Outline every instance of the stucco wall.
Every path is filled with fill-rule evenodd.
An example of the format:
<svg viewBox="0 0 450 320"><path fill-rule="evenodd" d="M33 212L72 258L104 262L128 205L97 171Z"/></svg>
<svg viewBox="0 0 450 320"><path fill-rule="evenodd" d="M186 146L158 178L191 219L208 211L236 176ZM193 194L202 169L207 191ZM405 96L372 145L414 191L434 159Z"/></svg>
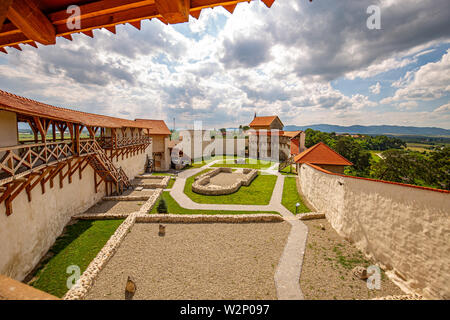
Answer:
<svg viewBox="0 0 450 320"><path fill-rule="evenodd" d="M17 125L17 117L16 113L0 110L0 147L12 146L17 145L18 132Z"/></svg>
<svg viewBox="0 0 450 320"><path fill-rule="evenodd" d="M162 154L160 160L161 161L161 165L159 168L155 168L155 171L166 171L170 169L171 160L170 159L170 153L168 148L169 140L169 136L165 135L151 135L152 139L152 143L149 148L148 155L149 153L150 158L154 158L153 157L152 153L159 152L163 153Z"/></svg>
<svg viewBox="0 0 450 320"><path fill-rule="evenodd" d="M69 178L65 177L63 188L59 188L59 175L54 178L54 186L50 189L50 181L45 184L46 191L43 195L39 184L31 191L32 201L28 202L26 192L21 192L12 203L13 212L10 216L6 216L4 203L0 205L0 273L18 280L23 280L50 248L72 216L83 212L100 200L105 194L105 186L103 182L100 186L97 193L95 193L93 169L88 165L82 174L81 181L77 171L72 177L72 184L67 183ZM115 165L121 165L130 179L144 171L145 154L140 154L124 160L114 161Z"/></svg>
<svg viewBox="0 0 450 320"><path fill-rule="evenodd" d="M308 165L302 165L299 171L299 183L303 194L318 211L324 213L337 232L352 241L360 249L398 277L406 287L427 297L450 298L450 221L449 216L450 194L446 193L399 185L335 175L320 171Z"/></svg>

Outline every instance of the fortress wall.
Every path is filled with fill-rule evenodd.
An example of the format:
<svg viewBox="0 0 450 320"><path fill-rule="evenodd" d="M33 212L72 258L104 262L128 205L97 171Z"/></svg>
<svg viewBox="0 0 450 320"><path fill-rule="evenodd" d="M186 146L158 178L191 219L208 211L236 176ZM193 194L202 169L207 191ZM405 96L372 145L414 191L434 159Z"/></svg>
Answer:
<svg viewBox="0 0 450 320"><path fill-rule="evenodd" d="M318 212L325 213L326 217L339 234L351 241L364 253L378 262L408 289L428 297L450 299L450 193L430 189L333 174L314 166L303 164L299 171L299 183L302 193Z"/></svg>

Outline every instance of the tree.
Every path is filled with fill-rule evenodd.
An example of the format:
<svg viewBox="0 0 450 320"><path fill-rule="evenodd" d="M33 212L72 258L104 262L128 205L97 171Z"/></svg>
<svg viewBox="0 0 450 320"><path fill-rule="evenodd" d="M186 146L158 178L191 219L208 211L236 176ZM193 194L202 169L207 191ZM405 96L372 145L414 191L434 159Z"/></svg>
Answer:
<svg viewBox="0 0 450 320"><path fill-rule="evenodd" d="M158 213L166 213L168 212L167 205L164 198L161 198L158 205L157 210Z"/></svg>
<svg viewBox="0 0 450 320"><path fill-rule="evenodd" d="M353 138L345 136L338 139L335 145L335 151L353 163L353 167L350 173L360 176L364 176L369 173L370 163L371 156L369 152L363 149L361 145Z"/></svg>
<svg viewBox="0 0 450 320"><path fill-rule="evenodd" d="M383 152L383 158L374 165L372 174L374 178L384 180L403 183L421 185L428 185L433 182L431 178L433 175L428 164L425 157L418 153L395 149L391 149Z"/></svg>
<svg viewBox="0 0 450 320"><path fill-rule="evenodd" d="M450 147L445 147L440 150L435 150L437 151L431 153L429 157L430 164L432 168L433 172L431 179L438 187L446 190L450 190Z"/></svg>

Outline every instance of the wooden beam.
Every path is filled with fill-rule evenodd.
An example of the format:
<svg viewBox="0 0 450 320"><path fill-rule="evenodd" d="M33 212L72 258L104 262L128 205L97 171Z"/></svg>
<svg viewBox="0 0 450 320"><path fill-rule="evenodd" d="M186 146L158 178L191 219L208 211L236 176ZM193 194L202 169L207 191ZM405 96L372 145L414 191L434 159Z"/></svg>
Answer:
<svg viewBox="0 0 450 320"><path fill-rule="evenodd" d="M2 0L0 3L0 30L2 30L3 24L6 18L8 10L12 2L12 0Z"/></svg>
<svg viewBox="0 0 450 320"><path fill-rule="evenodd" d="M151 0L101 0L81 5L79 6L80 10L80 14L79 18L83 20L83 19L95 17L100 15L104 15L111 14L121 11L125 11L136 8L152 4L155 2ZM54 25L62 24L66 24L67 19L72 15L65 10L60 11L49 14L49 18Z"/></svg>
<svg viewBox="0 0 450 320"><path fill-rule="evenodd" d="M188 22L189 20L190 0L155 0L156 7L159 13L168 23L173 24L179 23Z"/></svg>
<svg viewBox="0 0 450 320"><path fill-rule="evenodd" d="M39 9L35 2L31 0L14 0L9 9L7 15L8 19L16 26L30 39L36 41L45 45L54 44L56 43L56 36L55 29L52 24L44 14Z"/></svg>
<svg viewBox="0 0 450 320"><path fill-rule="evenodd" d="M39 117L35 116L34 115L33 119L36 126L39 131L40 135L41 133L41 138L42 142L46 142L46 130L44 130L44 127Z"/></svg>
<svg viewBox="0 0 450 320"><path fill-rule="evenodd" d="M69 29L65 23L56 25L56 31L58 36L61 35L70 34L75 32L79 32L96 29L98 28L137 21L144 19L149 19L158 16L158 12L155 5L154 4L128 10L124 12L119 12L86 18L81 20L81 29L77 30L73 30Z"/></svg>

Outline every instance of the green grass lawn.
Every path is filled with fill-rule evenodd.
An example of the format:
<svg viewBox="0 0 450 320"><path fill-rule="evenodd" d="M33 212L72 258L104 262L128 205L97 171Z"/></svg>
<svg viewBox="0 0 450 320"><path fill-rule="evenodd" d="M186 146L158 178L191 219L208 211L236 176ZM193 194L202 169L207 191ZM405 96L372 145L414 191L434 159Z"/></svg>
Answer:
<svg viewBox="0 0 450 320"><path fill-rule="evenodd" d="M269 204L277 178L275 175L258 175L249 186L241 186L239 190L232 194L228 195L210 196L197 194L193 192L191 187L195 177L212 169L207 169L187 179L184 189L184 193L194 201L198 203L215 204L234 204L257 205L265 205Z"/></svg>
<svg viewBox="0 0 450 320"><path fill-rule="evenodd" d="M286 177L284 181L282 200L282 205L290 211L295 214L296 212L296 203L300 203L297 213L301 213L310 212L309 208L304 204L298 192L296 185L296 177Z"/></svg>
<svg viewBox="0 0 450 320"><path fill-rule="evenodd" d="M158 176L174 176L172 175L174 174L170 173L155 172L151 173L151 175Z"/></svg>
<svg viewBox="0 0 450 320"><path fill-rule="evenodd" d="M372 162L375 163L381 160L380 156L377 154L380 154L384 151L370 150L371 158Z"/></svg>
<svg viewBox="0 0 450 320"><path fill-rule="evenodd" d="M72 265L78 265L82 274L89 264L96 256L122 222L123 218L119 220L81 220L72 225L66 227L65 233L57 239L55 243L50 250L52 256L45 261L37 272L31 285L34 287L54 295L61 298L68 290L67 285L67 279L72 275L66 272L68 267Z"/></svg>
<svg viewBox="0 0 450 320"><path fill-rule="evenodd" d="M224 160L214 164L212 167L230 167L241 168L262 169L267 169L271 167L274 163L274 162L267 161L263 160L250 159L246 158L245 160L245 164L238 164L234 163L233 158L229 161Z"/></svg>
<svg viewBox="0 0 450 320"><path fill-rule="evenodd" d="M166 202L168 210L168 213L173 214L203 214L207 215L224 214L257 214L264 213L279 214L278 212L272 211L263 212L257 211L240 211L218 210L194 210L182 208L176 201L176 200L172 198L169 191L163 191L162 197ZM154 206L150 213L154 214L157 213L157 207L160 200L154 205Z"/></svg>
<svg viewBox="0 0 450 320"><path fill-rule="evenodd" d="M169 181L168 186L167 185L166 189L170 189L172 188L174 184L176 179L175 178L171 178Z"/></svg>
<svg viewBox="0 0 450 320"><path fill-rule="evenodd" d="M296 175L296 172L295 165L290 165L292 166L289 166L283 169L280 173L284 175Z"/></svg>

